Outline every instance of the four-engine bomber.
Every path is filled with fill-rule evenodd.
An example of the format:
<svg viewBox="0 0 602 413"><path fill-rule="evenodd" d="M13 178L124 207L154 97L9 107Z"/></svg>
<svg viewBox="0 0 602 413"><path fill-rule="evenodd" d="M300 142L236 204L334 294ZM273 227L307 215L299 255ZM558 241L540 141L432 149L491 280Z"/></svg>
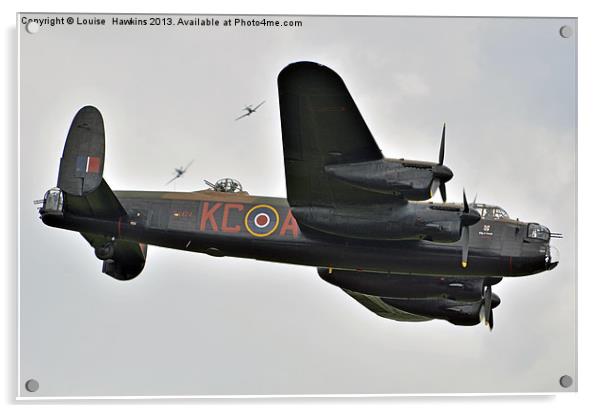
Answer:
<svg viewBox="0 0 602 413"><path fill-rule="evenodd" d="M327 67L311 62L299 62L287 66L279 75L278 82L287 192L287 199L254 196L242 191L240 184L230 179L212 185L210 189L193 192L112 191L103 178L105 145L103 118L95 107L86 106L77 113L70 128L60 164L57 186L46 193L39 215L46 225L81 232L103 264L103 272L119 280L129 280L141 273L145 264L148 244L217 256L230 256L318 267L320 277L343 290L360 303L380 316L399 321L422 321L437 318L461 325L473 325L481 321L493 327L493 310L501 301L490 289L505 276L522 276L553 269L558 263L549 238L557 236L541 225L511 219L503 209L492 205L468 203L465 193L461 204L446 203L446 184L454 175L443 163L445 147L445 125L442 134L438 162L395 160L383 156L341 78ZM441 193L444 203L420 202L432 197L438 189Z"/></svg>

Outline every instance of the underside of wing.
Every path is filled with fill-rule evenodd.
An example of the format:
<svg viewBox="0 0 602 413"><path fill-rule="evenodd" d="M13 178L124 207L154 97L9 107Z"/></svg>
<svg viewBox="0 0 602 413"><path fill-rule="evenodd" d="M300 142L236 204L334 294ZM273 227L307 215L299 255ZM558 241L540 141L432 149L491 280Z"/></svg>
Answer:
<svg viewBox="0 0 602 413"><path fill-rule="evenodd" d="M385 194L379 194L351 186L325 173L324 166L382 160L383 156L342 79L333 71L327 67L313 62L298 62L290 65L283 69L278 78L281 121L288 200L291 206L311 206L334 207L361 203L389 201L398 198Z"/></svg>
<svg viewBox="0 0 602 413"><path fill-rule="evenodd" d="M482 320L491 327L493 326L493 311L500 303L499 297L492 293L491 286L500 282L502 277L444 277L405 275L333 269L319 268L318 273L321 278L331 284L337 286L369 310L382 317L398 321L426 321L434 319L441 319L457 325L476 325Z"/></svg>
<svg viewBox="0 0 602 413"><path fill-rule="evenodd" d="M433 319L431 318L417 315L403 311L392 306L383 301L381 297L368 295L355 292L349 290L343 289L345 292L365 307L379 316L397 321L409 321L413 322L424 321L429 321Z"/></svg>

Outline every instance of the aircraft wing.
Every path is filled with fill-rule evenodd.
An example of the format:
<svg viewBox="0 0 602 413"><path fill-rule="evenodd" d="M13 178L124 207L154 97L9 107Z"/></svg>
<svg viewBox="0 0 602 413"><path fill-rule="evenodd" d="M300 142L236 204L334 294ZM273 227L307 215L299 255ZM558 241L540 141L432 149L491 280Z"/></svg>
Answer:
<svg viewBox="0 0 602 413"><path fill-rule="evenodd" d="M235 119L235 121L236 121L244 117L249 116L251 112L249 112L247 113L242 115Z"/></svg>
<svg viewBox="0 0 602 413"><path fill-rule="evenodd" d="M379 316L397 321L427 321L433 319L441 319L457 325L475 325L483 321L493 327L493 310L502 302L497 295L493 294L491 286L500 282L503 277L479 277L471 276L465 277L447 276L407 275L337 269L318 268L318 275L325 281L339 288L365 307Z"/></svg>
<svg viewBox="0 0 602 413"><path fill-rule="evenodd" d="M379 316L397 321L409 321L413 322L424 321L429 321L433 319L430 318L402 311L384 302L381 297L363 294L352 291L350 290L344 289L342 290L365 307L374 313Z"/></svg>
<svg viewBox="0 0 602 413"><path fill-rule="evenodd" d="M175 176L166 183L165 185L168 185L169 184L181 176L182 175L177 175Z"/></svg>
<svg viewBox="0 0 602 413"><path fill-rule="evenodd" d="M288 201L291 206L316 206L335 207L339 205L351 205L370 202L383 202L400 199L389 195L370 192L348 185L325 174L324 169L325 165L360 162L383 159L382 154L343 81L336 73L327 67L313 62L298 62L285 67L278 76L280 111Z"/></svg>

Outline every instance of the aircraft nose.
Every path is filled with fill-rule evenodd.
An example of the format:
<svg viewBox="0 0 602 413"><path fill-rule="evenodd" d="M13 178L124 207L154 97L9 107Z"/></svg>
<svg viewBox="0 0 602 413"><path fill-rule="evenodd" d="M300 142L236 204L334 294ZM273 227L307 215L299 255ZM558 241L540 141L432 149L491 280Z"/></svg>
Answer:
<svg viewBox="0 0 602 413"><path fill-rule="evenodd" d="M558 264L559 262L559 250L555 247L553 246L548 244L546 250L546 255L545 259L546 265L546 270L551 270L555 268Z"/></svg>

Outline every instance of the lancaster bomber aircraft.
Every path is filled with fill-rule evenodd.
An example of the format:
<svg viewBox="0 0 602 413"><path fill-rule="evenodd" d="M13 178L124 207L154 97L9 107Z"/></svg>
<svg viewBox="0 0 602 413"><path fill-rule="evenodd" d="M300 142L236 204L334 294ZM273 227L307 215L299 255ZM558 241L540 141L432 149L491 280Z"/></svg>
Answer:
<svg viewBox="0 0 602 413"><path fill-rule="evenodd" d="M112 191L103 177L105 146L103 118L96 108L87 105L76 114L69 131L60 163L57 187L47 191L39 212L44 223L50 226L80 232L103 263L101 271L119 280L131 280L144 269L148 245L205 253L217 257L231 256L317 267L319 276L342 290L377 315L397 321L417 321L443 319L457 325L493 324L493 310L501 301L491 290L504 276L523 276L553 269L559 263L549 238L557 236L542 225L510 219L506 212L498 206L466 202L466 194L461 204L446 203L446 184L454 175L444 163L445 128L443 134L437 163L384 157L341 78L328 67L313 62L297 62L284 68L278 78L280 110L287 192L287 198L262 197L243 192L239 182L226 179L204 190L189 192ZM433 197L438 189L444 203L423 202Z"/></svg>

